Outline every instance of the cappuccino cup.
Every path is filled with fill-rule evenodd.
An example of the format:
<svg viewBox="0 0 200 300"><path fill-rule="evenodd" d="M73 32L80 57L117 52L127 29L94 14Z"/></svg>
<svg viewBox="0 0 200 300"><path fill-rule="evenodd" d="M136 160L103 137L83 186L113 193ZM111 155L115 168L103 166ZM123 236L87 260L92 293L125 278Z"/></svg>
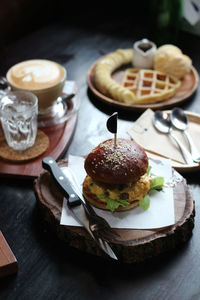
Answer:
<svg viewBox="0 0 200 300"><path fill-rule="evenodd" d="M27 91L31 92L37 96L38 100L38 113L41 115L46 115L51 114L51 111L56 102L58 98L62 93L65 82L67 76L67 72L65 68L59 64L53 61L42 59L33 59L21 62L11 67L6 74L6 78L10 86L12 91Z"/></svg>

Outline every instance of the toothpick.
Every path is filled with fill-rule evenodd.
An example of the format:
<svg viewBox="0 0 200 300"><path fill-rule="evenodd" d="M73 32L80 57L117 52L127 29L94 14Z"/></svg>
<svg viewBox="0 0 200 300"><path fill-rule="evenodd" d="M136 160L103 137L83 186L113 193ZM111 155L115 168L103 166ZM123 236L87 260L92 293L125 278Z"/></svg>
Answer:
<svg viewBox="0 0 200 300"><path fill-rule="evenodd" d="M117 133L115 133L114 136L114 146L116 149L117 145Z"/></svg>

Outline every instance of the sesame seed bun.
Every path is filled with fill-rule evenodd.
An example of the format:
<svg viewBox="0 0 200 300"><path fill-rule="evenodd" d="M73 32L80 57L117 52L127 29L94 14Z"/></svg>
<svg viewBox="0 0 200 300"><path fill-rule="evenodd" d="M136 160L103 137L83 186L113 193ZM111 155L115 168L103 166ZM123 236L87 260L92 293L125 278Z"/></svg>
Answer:
<svg viewBox="0 0 200 300"><path fill-rule="evenodd" d="M117 141L117 145L115 148L113 139L106 140L93 149L91 153L86 157L85 162L85 169L88 175L95 181L108 184L124 184L133 183L137 181L146 171L148 166L148 158L143 148L134 141L118 138Z"/></svg>

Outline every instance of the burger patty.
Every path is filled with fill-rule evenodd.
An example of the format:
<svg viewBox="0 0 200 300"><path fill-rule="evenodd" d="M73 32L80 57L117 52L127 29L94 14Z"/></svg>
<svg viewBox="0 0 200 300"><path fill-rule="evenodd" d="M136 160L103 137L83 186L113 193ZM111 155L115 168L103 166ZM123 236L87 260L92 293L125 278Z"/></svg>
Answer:
<svg viewBox="0 0 200 300"><path fill-rule="evenodd" d="M90 176L86 176L85 183L90 191L90 193L96 196L97 201L106 204L106 199L102 196L105 195L108 197L113 200L125 200L130 203L131 203L136 200L141 201L150 189L151 184L152 180L147 174L143 174L137 182L133 184L121 185L114 185L114 188L110 185L98 183L93 180Z"/></svg>

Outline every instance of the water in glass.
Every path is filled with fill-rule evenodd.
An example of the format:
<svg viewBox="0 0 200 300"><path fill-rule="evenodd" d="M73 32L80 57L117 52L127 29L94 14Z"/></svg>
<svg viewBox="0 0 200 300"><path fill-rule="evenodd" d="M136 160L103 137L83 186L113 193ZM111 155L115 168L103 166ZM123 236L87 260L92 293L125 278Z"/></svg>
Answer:
<svg viewBox="0 0 200 300"><path fill-rule="evenodd" d="M34 144L37 132L37 116L38 110L37 101L37 97L31 93L27 92L14 92L6 94L1 100L1 120L2 126L5 136L8 145L16 150L24 150L31 147Z"/></svg>

